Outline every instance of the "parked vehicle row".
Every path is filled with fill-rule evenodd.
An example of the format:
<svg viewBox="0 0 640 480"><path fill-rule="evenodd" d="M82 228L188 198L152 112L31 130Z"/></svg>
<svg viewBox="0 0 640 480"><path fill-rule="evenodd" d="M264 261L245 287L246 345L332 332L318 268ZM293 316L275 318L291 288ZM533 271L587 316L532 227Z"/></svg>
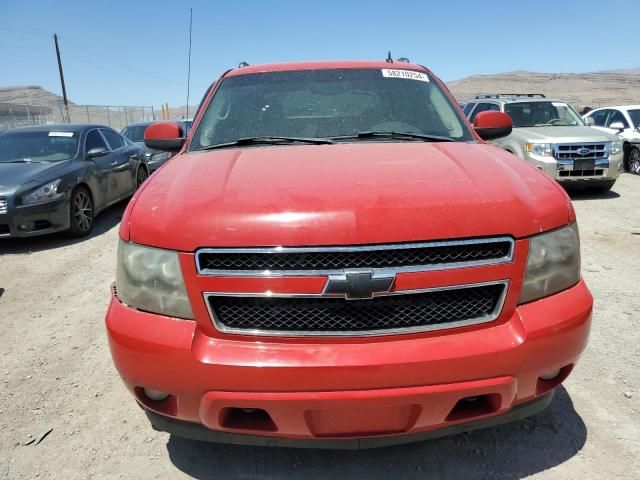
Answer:
<svg viewBox="0 0 640 480"><path fill-rule="evenodd" d="M150 125L144 135L147 147L177 153L148 183L126 210L120 228L116 278L106 319L111 354L123 381L156 429L200 440L267 445L362 448L414 441L520 419L544 409L577 363L588 339L593 300L580 274L580 245L575 213L568 195L550 178L565 179L559 172L581 172L585 179L610 182L617 174L615 139L603 132L585 131L581 118L564 105L487 101L491 107L473 115L472 128L441 81L424 66L388 61L354 62L338 61L246 66L228 71L211 86L186 140L179 124L167 122ZM537 168L484 141L510 137L513 127L505 106L522 112L522 139L540 161ZM566 153L587 156L593 151L605 153L612 166L596 163L590 169L550 162L547 143L566 137ZM570 132L557 136L546 127L560 128L558 118ZM583 152L583 143L600 145ZM583 174L601 168L603 174Z"/></svg>
<svg viewBox="0 0 640 480"><path fill-rule="evenodd" d="M550 99L541 94L486 94L479 95L465 105L464 112L472 123L480 112L489 111L498 111L507 113L513 121L513 130L511 135L492 141L506 150L529 162L563 185L571 187L588 187L602 191L610 191L623 169L623 151L622 140L612 133L586 126L585 122L567 103L560 100Z"/></svg>
<svg viewBox="0 0 640 480"><path fill-rule="evenodd" d="M95 216L107 207L132 195L148 176L149 168L142 149L112 129L101 125L85 125L61 124L19 128L0 134L0 237L27 237L66 230L72 236L84 236L92 230Z"/></svg>

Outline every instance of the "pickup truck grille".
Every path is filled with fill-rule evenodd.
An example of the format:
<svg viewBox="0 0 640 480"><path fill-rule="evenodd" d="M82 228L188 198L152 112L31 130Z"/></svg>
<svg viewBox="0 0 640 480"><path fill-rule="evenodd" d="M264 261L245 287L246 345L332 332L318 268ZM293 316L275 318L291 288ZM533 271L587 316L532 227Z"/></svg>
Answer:
<svg viewBox="0 0 640 480"><path fill-rule="evenodd" d="M7 210L7 202L6 198L4 198L0 197L0 214L6 214Z"/></svg>
<svg viewBox="0 0 640 480"><path fill-rule="evenodd" d="M553 146L553 151L554 157L558 160L588 160L607 159L609 156L609 143L582 143L578 144L558 144Z"/></svg>
<svg viewBox="0 0 640 480"><path fill-rule="evenodd" d="M501 310L507 288L506 280L494 283L442 288L414 293L394 294L367 300L348 301L344 299L308 296L302 297L252 297L217 294L205 295L209 308L217 328L223 332L256 335L320 335L325 336L348 335L373 335L402 333L475 324L495 320Z"/></svg>
<svg viewBox="0 0 640 480"><path fill-rule="evenodd" d="M510 261L513 254L513 240L507 236L498 238L439 242L340 247L260 248L246 249L200 249L196 255L199 274L212 275L245 274L249 275L267 271L271 274L278 273L286 274L335 271L360 268L375 269L393 268L397 271L419 270L489 264Z"/></svg>

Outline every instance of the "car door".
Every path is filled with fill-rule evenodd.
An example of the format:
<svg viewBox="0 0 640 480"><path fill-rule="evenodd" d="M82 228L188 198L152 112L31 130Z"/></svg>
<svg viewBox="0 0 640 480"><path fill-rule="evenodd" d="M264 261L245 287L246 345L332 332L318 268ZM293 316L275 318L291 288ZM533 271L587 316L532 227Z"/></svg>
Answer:
<svg viewBox="0 0 640 480"><path fill-rule="evenodd" d="M621 110L615 109L611 109L611 114L608 116L606 124L607 130L609 132L617 135L624 139L630 139L634 137L634 130L631 126L625 114ZM624 129L615 128L611 128L611 124L621 124Z"/></svg>
<svg viewBox="0 0 640 480"><path fill-rule="evenodd" d="M114 157L107 144L104 138L97 128L87 132L85 139L85 155L91 150L97 148L105 150L107 154L86 160L93 163L95 183L94 187L95 205L97 209L109 203L116 197L116 192L114 192L110 183L111 173L114 168Z"/></svg>
<svg viewBox="0 0 640 480"><path fill-rule="evenodd" d="M110 173L110 188L112 188L115 195L114 199L121 198L132 194L135 190L135 171L137 162L133 157L133 153L125 139L118 133L110 129L102 128L100 131L109 145L111 151L112 159L111 167L113 167Z"/></svg>

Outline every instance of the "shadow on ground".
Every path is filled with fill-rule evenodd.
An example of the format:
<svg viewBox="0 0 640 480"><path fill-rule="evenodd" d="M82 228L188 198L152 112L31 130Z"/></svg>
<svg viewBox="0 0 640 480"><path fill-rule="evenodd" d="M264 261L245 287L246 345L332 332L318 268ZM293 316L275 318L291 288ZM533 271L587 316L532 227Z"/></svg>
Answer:
<svg viewBox="0 0 640 480"><path fill-rule="evenodd" d="M619 194L614 191L603 192L599 192L587 189L572 189L570 190L566 190L570 197L572 201L591 200L603 200L619 198L621 194Z"/></svg>
<svg viewBox="0 0 640 480"><path fill-rule="evenodd" d="M167 450L174 465L183 472L197 479L222 478L256 478L260 479L293 478L317 479L338 478L361 479L427 478L448 479L465 478L519 479L553 467L567 461L583 448L587 437L586 426L576 411L566 390L560 386L550 407L538 415L516 423L415 444L364 451L348 451L270 448L224 445L192 441L171 436L167 444Z"/></svg>
<svg viewBox="0 0 640 480"><path fill-rule="evenodd" d="M128 201L124 201L116 204L101 212L94 220L94 227L89 235L81 238L71 238L65 235L64 232L28 238L16 238L0 240L0 255L7 254L22 254L47 250L52 250L83 242L103 234L115 227L120 222Z"/></svg>

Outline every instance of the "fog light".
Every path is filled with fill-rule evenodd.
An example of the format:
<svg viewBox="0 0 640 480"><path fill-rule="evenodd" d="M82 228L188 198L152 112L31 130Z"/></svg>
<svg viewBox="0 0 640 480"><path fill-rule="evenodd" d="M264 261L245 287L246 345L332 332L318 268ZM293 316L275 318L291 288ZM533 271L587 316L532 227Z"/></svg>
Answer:
<svg viewBox="0 0 640 480"><path fill-rule="evenodd" d="M22 224L18 225L18 230L21 231L25 231L29 230L29 225L27 224Z"/></svg>
<svg viewBox="0 0 640 480"><path fill-rule="evenodd" d="M165 400L168 396L168 394L167 393L152 389L148 388L144 388L144 392L147 397L152 400L157 401L161 401Z"/></svg>
<svg viewBox="0 0 640 480"><path fill-rule="evenodd" d="M551 380L557 377L560 373L560 369L559 369L540 375L540 378L544 380Z"/></svg>

